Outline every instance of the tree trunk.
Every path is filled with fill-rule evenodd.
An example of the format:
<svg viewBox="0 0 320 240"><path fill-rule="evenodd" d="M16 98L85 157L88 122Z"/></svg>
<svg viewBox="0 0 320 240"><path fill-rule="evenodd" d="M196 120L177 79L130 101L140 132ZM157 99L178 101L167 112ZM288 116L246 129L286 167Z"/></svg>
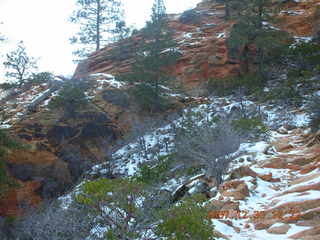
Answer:
<svg viewBox="0 0 320 240"><path fill-rule="evenodd" d="M225 3L225 20L229 20L230 18L230 5L229 0L226 0Z"/></svg>
<svg viewBox="0 0 320 240"><path fill-rule="evenodd" d="M155 83L155 92L156 102L157 106L161 105L159 103L159 76L157 75Z"/></svg>
<svg viewBox="0 0 320 240"><path fill-rule="evenodd" d="M100 48L100 40L101 38L100 33L101 35L100 31L101 15L100 16L101 12L101 4L100 0L97 0L97 12L96 29L96 50L97 52Z"/></svg>

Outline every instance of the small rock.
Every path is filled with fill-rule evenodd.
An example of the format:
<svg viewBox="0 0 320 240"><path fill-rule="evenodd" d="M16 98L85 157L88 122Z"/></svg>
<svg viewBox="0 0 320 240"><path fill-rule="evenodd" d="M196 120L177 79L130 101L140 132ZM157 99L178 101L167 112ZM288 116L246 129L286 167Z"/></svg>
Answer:
<svg viewBox="0 0 320 240"><path fill-rule="evenodd" d="M277 130L278 133L283 134L288 134L288 130L283 126L281 127Z"/></svg>
<svg viewBox="0 0 320 240"><path fill-rule="evenodd" d="M286 234L289 230L291 227L287 224L281 224L283 225L276 224L276 226L272 226L267 229L267 232L273 234Z"/></svg>

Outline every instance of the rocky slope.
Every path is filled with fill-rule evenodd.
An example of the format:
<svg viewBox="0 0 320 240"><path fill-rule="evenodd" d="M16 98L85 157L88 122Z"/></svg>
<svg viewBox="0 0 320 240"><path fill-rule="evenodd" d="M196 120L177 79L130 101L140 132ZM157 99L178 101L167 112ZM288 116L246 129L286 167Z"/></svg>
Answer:
<svg viewBox="0 0 320 240"><path fill-rule="evenodd" d="M30 149L13 151L6 160L8 173L19 181L19 187L12 188L5 196L0 199L0 216L16 215L29 205L36 205L44 198L55 197L68 190L92 164L96 164L104 162L108 159L109 151L118 140L127 133L134 121L140 122L147 117L137 111L136 105L126 91L128 87L122 83L116 82L110 74L115 74L128 71L132 62L132 49L139 40L139 34L130 39L125 41L121 55L115 57L108 54L113 46L109 46L95 53L79 65L75 73L75 78L90 82L90 87L86 94L91 100L90 106L81 110L77 117L73 119L64 118L62 111L53 111L47 108L47 103L59 92L58 88L52 91L52 84L47 83L31 86L23 91L7 97L1 93L1 115L2 120L1 127L9 129L10 133L29 145ZM241 63L237 60L229 58L226 42L233 22L224 22L224 6L214 1L202 1L195 10L180 14L170 16L170 26L175 32L175 37L179 44L178 48L182 55L177 64L170 69L177 78L176 85L181 85L193 95L200 95L204 92L200 85L205 85L209 78L222 78L236 74L240 71ZM277 27L288 31L298 38L311 36L317 25L318 17L316 10L319 0L310 1L287 1L284 6L279 18L283 19ZM207 103L204 98L194 98L174 97L174 107L167 112L158 117L165 121L170 121L173 114L182 108L192 103ZM115 168L121 168L121 157ZM115 174L124 174L124 171L116 171ZM42 99L36 106L32 103ZM128 169L134 169L133 164ZM169 90L168 94L174 93Z"/></svg>
<svg viewBox="0 0 320 240"><path fill-rule="evenodd" d="M320 197L319 180L319 145L309 141L308 135L301 129L296 129L289 131L282 128L269 143L258 151L252 162L248 164L239 163L234 166L242 166L232 171L229 178L231 180L224 183L219 189L219 193L211 203L218 209L208 214L213 218L218 230L222 233L229 239L319 239L319 201Z"/></svg>
<svg viewBox="0 0 320 240"><path fill-rule="evenodd" d="M241 61L229 57L227 45L227 40L234 21L224 21L225 13L224 5L212 0L203 0L194 10L179 14L169 16L169 27L173 29L175 38L178 44L178 50L182 53L182 57L178 60L177 64L169 69L177 79L175 84L181 86L190 93L196 95L202 95L200 87L204 84L211 78L215 78L222 79L229 76L237 75L241 69ZM311 36L316 30L320 19L317 7L320 2L319 0L306 0L304 1L285 1L282 6L282 9L277 16L279 20L275 27L282 29L299 38ZM74 76L77 78L85 77L93 73L108 73L114 75L128 71L132 62L132 51L140 38L139 34L121 43L123 50L120 55L115 57L110 54L114 45L108 46L93 54L86 60L78 65ZM254 59L254 51L252 50L252 56Z"/></svg>
<svg viewBox="0 0 320 240"><path fill-rule="evenodd" d="M320 155L319 134L310 134L308 127L308 115L304 113L303 109L286 109L270 104L260 106L266 124L271 129L267 137L242 143L234 158L228 171L224 177L224 183L217 188L216 184L205 178L205 174L176 176L174 175L161 185L160 189L170 193L175 200L185 196L201 192L208 197L206 204L212 208L208 215L214 226L214 233L219 236L219 240L226 239L238 240L287 239L297 239L308 240L319 239L320 169L319 159ZM139 166L145 162L152 161L153 150L157 147L157 156L166 155L174 151L173 137L174 133L173 125L178 125L182 118L178 118L171 124L158 128L144 136L147 147L147 155L139 151L139 142L133 142L125 146L114 153L111 168L114 174L121 176L133 176L139 172ZM255 102L246 99L242 104L233 96L221 98L209 98L206 103L191 109L197 116L201 115L205 120L213 116L222 116L238 110L243 106L247 109L255 108ZM104 177L110 168L110 164L101 164L93 167L88 174L88 178ZM78 189L60 198L63 207L68 207L75 194L80 193ZM92 232L102 234L101 227L92 228ZM168 143L157 146L158 143L164 141Z"/></svg>

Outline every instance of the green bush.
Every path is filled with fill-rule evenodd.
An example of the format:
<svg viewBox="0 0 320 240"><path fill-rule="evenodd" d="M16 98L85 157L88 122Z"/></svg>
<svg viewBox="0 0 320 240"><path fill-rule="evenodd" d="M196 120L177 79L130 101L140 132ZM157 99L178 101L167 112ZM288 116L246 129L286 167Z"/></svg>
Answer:
<svg viewBox="0 0 320 240"><path fill-rule="evenodd" d="M62 108L67 116L73 117L77 111L78 111L84 108L83 107L87 106L89 102L85 94L86 87L81 85L80 83L76 85L72 83L66 83L63 87L58 96L51 100L49 104L49 108L54 109L58 108Z"/></svg>
<svg viewBox="0 0 320 240"><path fill-rule="evenodd" d="M268 134L269 130L267 127L259 117L255 117L253 118L242 118L235 120L232 121L232 124L234 128L239 134L247 136L252 134L255 136L265 135Z"/></svg>
<svg viewBox="0 0 320 240"><path fill-rule="evenodd" d="M15 88L19 87L18 86L18 84L16 83L4 82L6 83L1 83L0 85L0 89L5 90L9 90Z"/></svg>
<svg viewBox="0 0 320 240"><path fill-rule="evenodd" d="M161 95L157 95L155 92L155 88L150 85L142 83L143 84L139 84L132 88L130 92L131 92L142 111L153 112L158 112L163 111L169 108L170 108L170 101Z"/></svg>
<svg viewBox="0 0 320 240"><path fill-rule="evenodd" d="M265 80L260 77L259 75L255 74L243 74L245 75L223 78L225 79L210 79L208 82L208 91L216 94L219 96L224 96L229 95L237 91L241 90L244 94L248 95L252 94L263 87L265 83Z"/></svg>
<svg viewBox="0 0 320 240"><path fill-rule="evenodd" d="M24 145L11 138L6 132L5 130L1 129L0 130L0 160L6 154L9 149L20 149L25 147Z"/></svg>
<svg viewBox="0 0 320 240"><path fill-rule="evenodd" d="M16 185L16 182L7 175L5 161L4 163L4 158L10 149L18 149L26 147L22 144L9 137L5 130L0 129L0 196L5 193L6 190L11 186Z"/></svg>
<svg viewBox="0 0 320 240"><path fill-rule="evenodd" d="M279 86L273 88L271 92L265 93L261 93L264 95L263 98L266 101L271 100L293 106L298 107L302 104L304 99L303 95L303 91L305 91L306 85L306 84L303 80L305 79L303 78L294 78L292 74L291 77L281 82ZM301 84L305 87L303 88L297 86Z"/></svg>
<svg viewBox="0 0 320 240"><path fill-rule="evenodd" d="M76 196L76 201L81 204L93 206L101 202L106 202L121 201L121 199L114 199L114 195L111 193L122 192L123 194L130 193L135 194L141 190L142 186L141 184L135 181L127 179L114 179L112 180L104 178L99 179L94 181L89 181L85 183L81 186L81 193Z"/></svg>
<svg viewBox="0 0 320 240"><path fill-rule="evenodd" d="M34 84L39 84L48 82L53 80L54 79L54 75L52 73L48 72L41 72L39 73L33 73L31 77L29 78L28 82Z"/></svg>
<svg viewBox="0 0 320 240"><path fill-rule="evenodd" d="M198 199L188 198L177 204L170 209L162 212L162 222L157 226L157 230L156 232L158 235L170 240L211 240L215 239L213 231L213 226L208 218L208 209L200 204Z"/></svg>
<svg viewBox="0 0 320 240"><path fill-rule="evenodd" d="M229 95L233 92L232 91L236 86L233 80L233 78L226 78L222 79L211 78L208 82L208 91L211 93L213 93L219 96L224 96Z"/></svg>
<svg viewBox="0 0 320 240"><path fill-rule="evenodd" d="M142 164L139 175L136 178L136 180L142 182L146 184L150 184L159 182L165 179L167 173L170 169L172 161L172 155L168 155L166 156L162 156L158 158L158 162L156 166L152 166L152 167L147 163Z"/></svg>
<svg viewBox="0 0 320 240"><path fill-rule="evenodd" d="M293 47L289 49L289 56L292 58L298 58L296 57L303 58L308 64L312 64L315 65L319 64L320 58L320 48L319 44L311 42L300 42Z"/></svg>
<svg viewBox="0 0 320 240"><path fill-rule="evenodd" d="M75 198L78 204L88 207L89 213L96 217L96 224L100 224L108 229L105 233L106 239L138 239L139 234L135 226L142 221L146 221L144 215L140 222L139 219L143 210L138 203L142 204L144 197L143 185L134 180L126 179L114 179L112 180L104 178L100 179L86 182L81 187L80 193Z"/></svg>

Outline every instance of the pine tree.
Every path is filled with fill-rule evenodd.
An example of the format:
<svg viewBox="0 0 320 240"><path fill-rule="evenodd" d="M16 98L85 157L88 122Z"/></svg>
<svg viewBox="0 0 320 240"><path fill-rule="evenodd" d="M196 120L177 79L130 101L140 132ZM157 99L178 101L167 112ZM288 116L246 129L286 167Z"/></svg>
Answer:
<svg viewBox="0 0 320 240"><path fill-rule="evenodd" d="M155 0L153 5L151 19L142 31L142 35L143 39L135 54L135 62L132 67L132 71L130 73L117 77L121 80L127 80L136 83L136 87L133 92L143 108L150 111L159 110L163 107L163 99L161 95L161 84L165 84L168 80L173 78L166 72L166 67L175 64L179 56L179 54L176 48L176 43L173 39L172 33L169 29L166 14L166 9L163 0Z"/></svg>
<svg viewBox="0 0 320 240"><path fill-rule="evenodd" d="M65 83L63 87L57 96L52 99L49 104L49 108L53 109L57 109L59 108L63 109L64 113L64 117L69 118L74 118L77 114L78 111L84 109L89 103L89 102L86 96L85 92L88 88L88 86L86 82L76 81L78 82L70 81Z"/></svg>
<svg viewBox="0 0 320 240"><path fill-rule="evenodd" d="M116 23L115 28L111 31L112 37L112 42L116 43L114 45L109 53L113 58L113 60L124 60L128 58L128 57L125 53L130 52L130 51L127 46L127 41L126 41L129 37L131 33L131 28L127 26L125 21L121 20Z"/></svg>
<svg viewBox="0 0 320 240"><path fill-rule="evenodd" d="M272 9L277 9L272 6L272 0L230 0L229 4L232 6L233 12L232 16L237 22L232 29L228 44L232 54L241 59L243 63L243 72L247 73L249 70L249 50L253 45L256 49L256 58L255 60L258 64L258 73L261 79L265 78L267 71L266 66L279 55L286 45L286 41L288 38L288 34L273 27L269 24L274 23L274 21Z"/></svg>
<svg viewBox="0 0 320 240"><path fill-rule="evenodd" d="M81 58L85 57L91 52L95 50L99 50L102 44L107 42L111 31L115 26L117 22L121 20L123 13L121 9L121 0L77 0L78 9L74 12L70 19L71 23L72 22L80 25L80 31L74 36L69 40L74 44L78 43L86 46L86 48L82 48L74 52L74 56L75 55Z"/></svg>
<svg viewBox="0 0 320 240"><path fill-rule="evenodd" d="M23 42L20 42L16 50L12 51L13 52L8 53L6 57L7 59L3 64L8 70L6 73L6 77L13 80L18 82L19 87L21 87L32 74L33 71L37 69L36 60L35 58L29 56L26 51L26 47L24 46Z"/></svg>

